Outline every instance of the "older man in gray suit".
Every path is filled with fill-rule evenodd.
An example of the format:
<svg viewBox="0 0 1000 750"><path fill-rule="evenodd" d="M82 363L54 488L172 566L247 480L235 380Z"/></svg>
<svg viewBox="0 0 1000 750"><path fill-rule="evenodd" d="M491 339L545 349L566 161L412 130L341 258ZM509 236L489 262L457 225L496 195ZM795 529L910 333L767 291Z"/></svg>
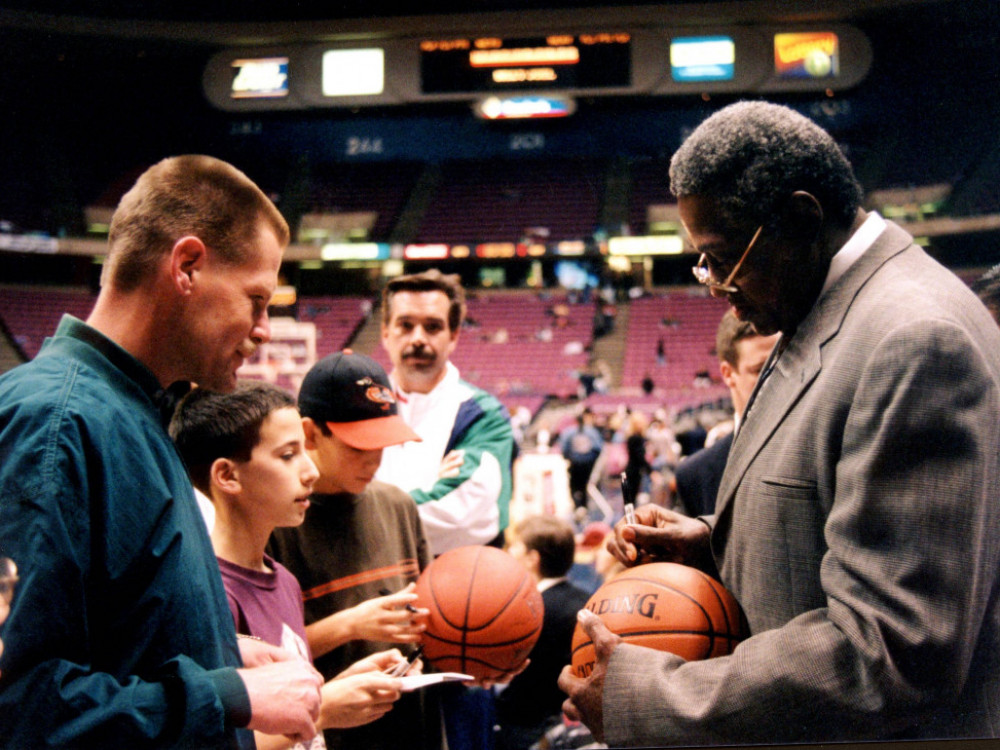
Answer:
<svg viewBox="0 0 1000 750"><path fill-rule="evenodd" d="M730 105L703 122L671 160L671 183L684 225L701 256L695 274L762 334L782 333L756 387L723 477L716 515L702 522L649 505L638 510L636 525L619 524L609 549L627 564L669 559L713 568L743 605L753 634L729 656L689 664L678 657L622 643L588 611L580 619L597 644L598 664L586 680L564 670L559 684L570 695L563 707L612 746L928 738L1000 737L1000 368L1000 333L984 307L963 283L923 252L902 229L860 208L861 194L849 164L827 133L791 109L761 102Z"/></svg>

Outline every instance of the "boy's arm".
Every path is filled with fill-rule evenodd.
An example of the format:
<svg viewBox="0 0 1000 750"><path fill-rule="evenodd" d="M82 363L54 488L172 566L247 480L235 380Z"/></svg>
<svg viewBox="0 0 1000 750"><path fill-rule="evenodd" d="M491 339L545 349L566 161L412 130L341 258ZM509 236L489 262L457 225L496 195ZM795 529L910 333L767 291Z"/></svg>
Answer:
<svg viewBox="0 0 1000 750"><path fill-rule="evenodd" d="M352 640L364 640L395 643L417 643L426 626L420 614L426 614L427 610L408 611L407 605L412 606L418 596L413 592L416 584L412 582L397 593L371 599L347 609L339 611L306 626L307 641L315 659Z"/></svg>

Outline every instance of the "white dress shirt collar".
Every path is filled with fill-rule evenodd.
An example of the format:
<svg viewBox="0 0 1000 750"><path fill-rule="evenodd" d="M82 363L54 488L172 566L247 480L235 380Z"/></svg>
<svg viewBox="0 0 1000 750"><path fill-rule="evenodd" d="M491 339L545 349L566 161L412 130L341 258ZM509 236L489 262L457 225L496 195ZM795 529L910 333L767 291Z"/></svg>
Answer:
<svg viewBox="0 0 1000 750"><path fill-rule="evenodd" d="M876 212L872 210L864 222L832 259L829 270L822 289L821 295L836 283L850 267L875 241L887 226L885 220Z"/></svg>

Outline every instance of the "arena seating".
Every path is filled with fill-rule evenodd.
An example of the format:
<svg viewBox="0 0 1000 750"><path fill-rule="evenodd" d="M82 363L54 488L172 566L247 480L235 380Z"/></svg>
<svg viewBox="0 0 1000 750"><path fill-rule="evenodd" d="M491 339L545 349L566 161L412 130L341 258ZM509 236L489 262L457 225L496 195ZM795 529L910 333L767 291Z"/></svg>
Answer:
<svg viewBox="0 0 1000 750"><path fill-rule="evenodd" d="M393 162L389 163L333 164L313 168L308 179L308 197L304 207L307 212L330 213L375 212L377 216L366 239L372 241L387 241L417 180L422 167L418 164Z"/></svg>
<svg viewBox="0 0 1000 750"><path fill-rule="evenodd" d="M545 241L576 240L589 238L595 230L604 193L605 171L601 163L589 160L564 160L557 163L518 160L499 161L452 162L443 167L441 184L423 219L415 241L421 243L437 242L458 243L483 242L518 242L535 229L545 229Z"/></svg>
<svg viewBox="0 0 1000 750"><path fill-rule="evenodd" d="M647 160L633 160L630 167L631 187L629 206L629 220L632 233L638 235L644 234L650 231L648 219L648 210L650 205L668 204L676 202L669 191L669 161L664 159L651 159Z"/></svg>
<svg viewBox="0 0 1000 750"><path fill-rule="evenodd" d="M357 328L367 316L372 302L369 298L362 296L303 296L298 299L296 319L302 322L314 322L317 328L316 355L320 358L341 350L349 344Z"/></svg>
<svg viewBox="0 0 1000 750"><path fill-rule="evenodd" d="M638 389L644 376L649 373L656 387L672 394L681 394L704 389L706 383L694 384L699 371L710 373L714 385L718 385L718 365L714 350L715 333L720 319L728 307L727 301L710 297L702 288L692 287L685 290L643 297L632 302L630 310L630 323L621 384L623 388ZM660 340L664 343L665 364L658 364L657 347Z"/></svg>
<svg viewBox="0 0 1000 750"><path fill-rule="evenodd" d="M451 359L461 371L463 378L502 397L527 396L531 402L547 395L566 397L576 395L578 384L576 373L587 365L588 357L587 349L592 339L591 325L592 305L569 304L563 295L543 299L530 291L494 294L478 294L467 301L467 322L460 335L460 342ZM372 355L388 368L388 357L379 347ZM560 325L556 313L561 305L566 310L565 325ZM551 340L544 340L546 329L551 335Z"/></svg>
<svg viewBox="0 0 1000 750"><path fill-rule="evenodd" d="M96 297L87 290L43 287L38 288L22 287L0 287L0 316L17 345L29 360L38 353L45 338L53 334L64 312L83 319L89 315Z"/></svg>

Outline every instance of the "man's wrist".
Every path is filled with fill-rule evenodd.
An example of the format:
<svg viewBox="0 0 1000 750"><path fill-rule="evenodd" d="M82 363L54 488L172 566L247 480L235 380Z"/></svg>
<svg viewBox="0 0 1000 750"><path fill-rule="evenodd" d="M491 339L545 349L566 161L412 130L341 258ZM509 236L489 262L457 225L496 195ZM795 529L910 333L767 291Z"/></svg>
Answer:
<svg viewBox="0 0 1000 750"><path fill-rule="evenodd" d="M227 726L238 728L246 727L250 723L252 712L250 700L245 683L234 666L207 671L207 675L214 685L215 691L219 698L223 708L225 722Z"/></svg>

